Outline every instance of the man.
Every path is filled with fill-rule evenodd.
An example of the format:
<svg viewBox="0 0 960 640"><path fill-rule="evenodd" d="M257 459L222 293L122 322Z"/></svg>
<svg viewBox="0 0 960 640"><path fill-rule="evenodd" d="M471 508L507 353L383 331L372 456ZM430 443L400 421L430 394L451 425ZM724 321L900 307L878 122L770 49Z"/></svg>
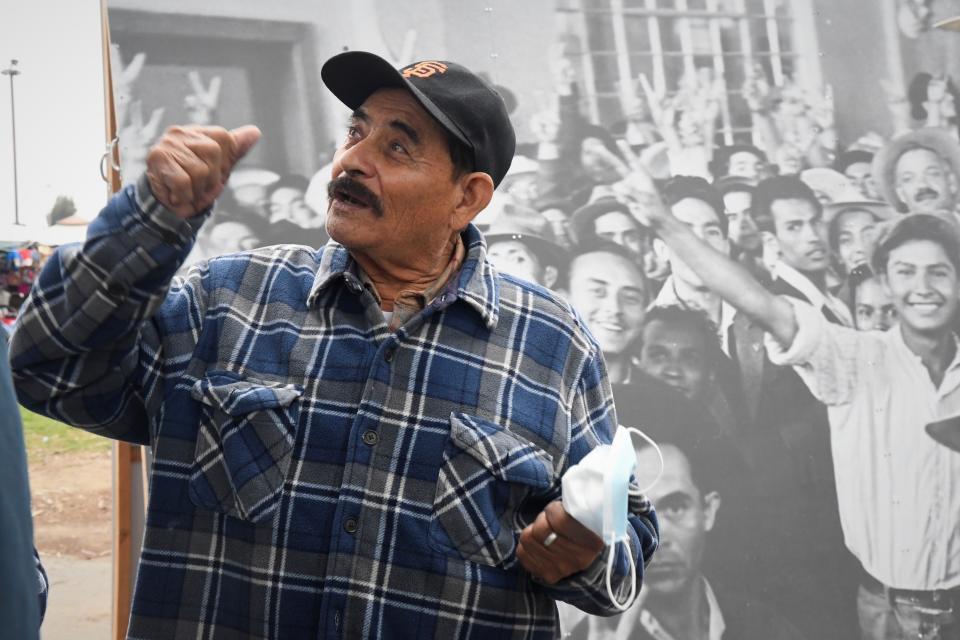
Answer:
<svg viewBox="0 0 960 640"><path fill-rule="evenodd" d="M897 318L896 309L890 296L880 280L873 272L868 265L864 264L854 269L848 277L849 288L851 299L851 307L854 314L855 328L860 331L887 331L896 324Z"/></svg>
<svg viewBox="0 0 960 640"><path fill-rule="evenodd" d="M633 255L619 245L612 243L599 243L585 249L571 260L569 275L569 301L582 317L602 348L609 378L613 385L627 384L636 377L633 359L635 343L640 333L648 302L645 278Z"/></svg>
<svg viewBox="0 0 960 640"><path fill-rule="evenodd" d="M852 326L852 317L844 303L829 293L827 277L830 264L830 255L824 227L823 207L811 188L795 176L776 176L759 183L754 197L753 206L758 218L764 221L761 228L766 242L773 244L781 257L772 270L774 279L770 288L774 293L791 296L808 302L820 310L829 321L846 326Z"/></svg>
<svg viewBox="0 0 960 640"><path fill-rule="evenodd" d="M950 212L957 216L957 210L960 169L960 147L954 135L947 131L933 128L925 128L904 134L890 141L874 158L873 173L883 198L901 212L920 213Z"/></svg>
<svg viewBox="0 0 960 640"><path fill-rule="evenodd" d="M902 218L879 239L872 261L899 314L899 327L886 332L859 332L828 322L815 306L767 292L738 265L709 250L685 225L648 199L647 220L712 288L763 324L769 332L768 347L773 361L793 366L816 397L829 406L829 423L845 543L863 566L858 605L862 638L920 637L953 639L960 631L960 556L955 551L960 543L960 494L953 479L960 477L960 457L925 435L923 426L960 413L960 357L951 324L960 302L960 237L954 224L936 216L920 214Z"/></svg>
<svg viewBox="0 0 960 640"><path fill-rule="evenodd" d="M611 440L616 418L599 348L566 303L539 288L497 277L486 261L484 239L470 222L487 204L514 154L514 134L501 98L472 72L452 62L424 61L399 70L370 53L350 52L333 57L320 71L325 83L354 113L334 160L326 227L333 241L317 251L290 245L212 259L168 290L168 283L233 166L259 138L258 129L172 128L151 152L143 181L118 195L92 225L90 242L52 257L15 332L12 358L23 403L99 433L152 445L155 456L146 531L129 632L132 637L430 638L555 635L557 598L602 615L616 611L604 583L606 560L600 538L568 516L557 499L561 475L597 445ZM656 544L656 516L635 498L630 504L629 550L637 556L638 579ZM628 560L621 551L611 590L622 600L627 590Z"/></svg>
<svg viewBox="0 0 960 640"><path fill-rule="evenodd" d="M583 246L589 246L597 240L608 241L625 247L641 265L645 251L645 231L631 214L628 206L614 197L603 197L574 211L570 221L571 232L576 242Z"/></svg>
<svg viewBox="0 0 960 640"><path fill-rule="evenodd" d="M663 455L664 473L648 494L660 512L663 538L656 562L647 571L646 591L638 602L621 616L600 619L566 607L562 611L563 636L572 640L649 640L698 638L752 640L800 639L800 635L788 622L755 599L737 595L705 565L710 556L728 551L715 536L721 509L725 512L727 491L734 493L729 482L730 468L739 462L684 424L655 423L647 420L644 424L648 434L658 442ZM652 470L657 468L657 457L652 448L637 443L638 480L642 485L653 480Z"/></svg>
<svg viewBox="0 0 960 640"><path fill-rule="evenodd" d="M894 219L897 215L890 206L883 202L869 201L861 202L840 202L827 205L824 209L824 217L828 230L827 234L830 248L837 259L839 268L843 276L850 274L856 267L867 264L869 251L873 244L879 224Z"/></svg>
<svg viewBox="0 0 960 640"><path fill-rule="evenodd" d="M714 330L704 314L695 310L678 307L654 307L646 314L641 335L639 366L646 373L677 389L692 401L706 405L711 382L717 370L720 353Z"/></svg>
<svg viewBox="0 0 960 640"><path fill-rule="evenodd" d="M518 204L508 203L484 235L487 242L487 258L498 270L551 289L563 286L562 278L569 260L564 249L556 242L552 227L547 219L534 209Z"/></svg>

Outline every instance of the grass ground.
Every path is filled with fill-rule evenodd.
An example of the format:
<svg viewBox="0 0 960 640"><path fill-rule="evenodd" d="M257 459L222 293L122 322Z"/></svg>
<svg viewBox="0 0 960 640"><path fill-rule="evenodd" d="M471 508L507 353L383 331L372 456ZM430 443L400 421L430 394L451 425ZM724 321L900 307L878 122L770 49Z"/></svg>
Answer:
<svg viewBox="0 0 960 640"><path fill-rule="evenodd" d="M27 453L31 458L64 453L109 451L112 442L105 438L92 435L80 429L71 427L43 416L31 412L21 407L20 411L24 429Z"/></svg>

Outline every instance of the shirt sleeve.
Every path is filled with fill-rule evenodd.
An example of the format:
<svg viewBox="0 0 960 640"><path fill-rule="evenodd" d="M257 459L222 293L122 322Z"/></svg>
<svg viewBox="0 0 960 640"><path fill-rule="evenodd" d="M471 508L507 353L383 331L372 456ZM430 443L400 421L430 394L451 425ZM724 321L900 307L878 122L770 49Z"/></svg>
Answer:
<svg viewBox="0 0 960 640"><path fill-rule="evenodd" d="M11 365L20 403L32 410L101 435L143 444L149 442L149 427L144 399L163 366L159 334L148 321L166 299L173 276L189 252L206 213L184 220L164 208L153 196L145 177L116 194L91 224L85 243L61 246L48 260L32 289L16 324L11 343ZM190 298L189 287L180 292Z"/></svg>
<svg viewBox="0 0 960 640"><path fill-rule="evenodd" d="M858 381L858 374L861 358L865 345L872 337L868 334L828 322L818 309L807 303L793 298L783 296L793 306L798 330L792 344L787 349L769 334L765 334L765 345L769 359L773 364L781 366L792 366L817 399L830 407L849 403Z"/></svg>
<svg viewBox="0 0 960 640"><path fill-rule="evenodd" d="M618 424L614 408L612 391L599 348L594 342L594 349L585 366L575 392L571 425L570 454L567 468L578 463L597 445L611 443ZM641 589L645 567L650 561L658 545L659 525L652 503L643 496L630 496L628 507L628 544L617 544L611 585L613 593L619 602L626 601L630 591L630 574L627 553L632 554L636 568L636 593ZM608 546L588 568L553 585L541 585L557 600L566 602L589 614L607 616L621 613L611 601L606 588L606 567L610 550Z"/></svg>

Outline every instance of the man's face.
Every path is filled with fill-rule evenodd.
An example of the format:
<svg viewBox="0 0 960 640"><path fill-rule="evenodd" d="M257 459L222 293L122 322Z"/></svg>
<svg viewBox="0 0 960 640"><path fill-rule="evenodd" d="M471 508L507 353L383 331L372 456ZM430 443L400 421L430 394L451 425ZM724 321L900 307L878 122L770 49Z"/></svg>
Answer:
<svg viewBox="0 0 960 640"><path fill-rule="evenodd" d="M671 326L659 320L653 320L647 324L643 331L640 366L645 372L676 388L691 400L700 401L704 399L710 376L710 362L709 345L703 336L690 327L681 325Z"/></svg>
<svg viewBox="0 0 960 640"><path fill-rule="evenodd" d="M728 175L741 177L753 180L757 180L761 179L765 171L765 164L761 159L753 153L748 151L738 151L730 156L729 162Z"/></svg>
<svg viewBox="0 0 960 640"><path fill-rule="evenodd" d="M708 204L702 200L695 198L684 198L673 205L670 210L678 220L688 226L696 236L724 255L728 255L730 249L728 239L724 236L717 212ZM674 277L693 286L702 286L702 280L664 244L660 244L671 267L671 271Z"/></svg>
<svg viewBox="0 0 960 640"><path fill-rule="evenodd" d="M544 285L542 278L544 271L536 254L522 242L517 240L500 240L491 243L488 247L487 256L490 261L500 271L537 284Z"/></svg>
<svg viewBox="0 0 960 640"><path fill-rule="evenodd" d="M640 258L643 254L643 234L641 228L634 218L620 211L612 211L594 218L594 232L597 237L625 247L633 254Z"/></svg>
<svg viewBox="0 0 960 640"><path fill-rule="evenodd" d="M866 199L871 200L882 200L872 176L872 168L870 162L853 162L845 168L844 174Z"/></svg>
<svg viewBox="0 0 960 640"><path fill-rule="evenodd" d="M604 354L619 355L627 348L640 332L645 314L647 300L643 275L637 264L617 254L600 251L577 256L570 265L570 302L585 319L591 332L597 339Z"/></svg>
<svg viewBox="0 0 960 640"><path fill-rule="evenodd" d="M855 305L855 328L860 331L869 331L873 330L886 331L896 322L897 316L896 310L891 299L884 290L878 278L874 277L864 281L858 286L854 295Z"/></svg>
<svg viewBox="0 0 960 640"><path fill-rule="evenodd" d="M953 211L957 180L946 163L935 153L928 149L912 149L903 153L895 163L894 178L896 193L911 213L935 213L939 211Z"/></svg>
<svg viewBox="0 0 960 640"><path fill-rule="evenodd" d="M781 259L790 266L802 272L817 273L825 271L829 265L829 255L824 238L824 228L822 216L813 204L806 199L786 199L774 200L771 206L776 238L781 252Z"/></svg>
<svg viewBox="0 0 960 640"><path fill-rule="evenodd" d="M864 210L849 210L838 214L842 217L836 222L837 242L837 250L845 272L849 273L856 267L868 261L867 249L873 242L876 236L877 228L877 222L872 213Z"/></svg>
<svg viewBox="0 0 960 640"><path fill-rule="evenodd" d="M439 125L406 90L390 88L376 91L353 114L346 138L335 154L332 169L331 195L326 224L328 235L354 253L376 255L379 260L407 264L423 255L424 248L442 247L467 221L456 220L453 213L463 196L461 182L453 178L454 171L445 136Z"/></svg>
<svg viewBox="0 0 960 640"><path fill-rule="evenodd" d="M644 587L661 598L681 593L700 577L707 532L713 528L720 499L715 491L704 495L694 483L688 458L674 445L664 444L660 446L663 456L663 476L647 493L654 505L660 520L660 546L654 560L646 570ZM659 466L659 460L651 447L645 447L637 452L638 481L642 487L648 485Z"/></svg>
<svg viewBox="0 0 960 640"><path fill-rule="evenodd" d="M281 220L288 220L304 228L311 228L315 226L315 222L318 217L316 213L305 204L303 191L292 187L282 187L273 191L269 199L270 222Z"/></svg>
<svg viewBox="0 0 960 640"><path fill-rule="evenodd" d="M732 191L724 194L723 198L728 224L729 239L735 246L744 251L754 251L759 250L762 240L757 226L751 214L752 194L746 191Z"/></svg>
<svg viewBox="0 0 960 640"><path fill-rule="evenodd" d="M928 240L911 240L890 251L886 273L882 278L885 291L892 301L902 324L918 333L937 333L949 327L960 301L960 291L956 269L943 247L939 244Z"/></svg>

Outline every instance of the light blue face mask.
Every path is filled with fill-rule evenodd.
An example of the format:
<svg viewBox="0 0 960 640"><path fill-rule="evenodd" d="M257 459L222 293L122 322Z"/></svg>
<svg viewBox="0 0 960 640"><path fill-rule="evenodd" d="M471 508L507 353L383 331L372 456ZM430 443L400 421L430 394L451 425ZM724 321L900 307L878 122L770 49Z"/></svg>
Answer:
<svg viewBox="0 0 960 640"><path fill-rule="evenodd" d="M618 543L628 543L627 520L629 496L644 493L654 486L663 472L663 457L657 444L637 428L617 427L612 444L598 446L577 465L569 469L562 479L563 492L562 497L564 508L570 515L602 537L605 544L609 549L606 567L606 586L609 598L619 610L626 611L636 598L636 566L627 544L627 555L630 565L630 594L624 603L618 602L612 590L612 575ZM631 438L631 433L637 433L652 446L660 458L660 468L657 476L649 486L639 490L630 489L630 479L636 467L636 455Z"/></svg>

